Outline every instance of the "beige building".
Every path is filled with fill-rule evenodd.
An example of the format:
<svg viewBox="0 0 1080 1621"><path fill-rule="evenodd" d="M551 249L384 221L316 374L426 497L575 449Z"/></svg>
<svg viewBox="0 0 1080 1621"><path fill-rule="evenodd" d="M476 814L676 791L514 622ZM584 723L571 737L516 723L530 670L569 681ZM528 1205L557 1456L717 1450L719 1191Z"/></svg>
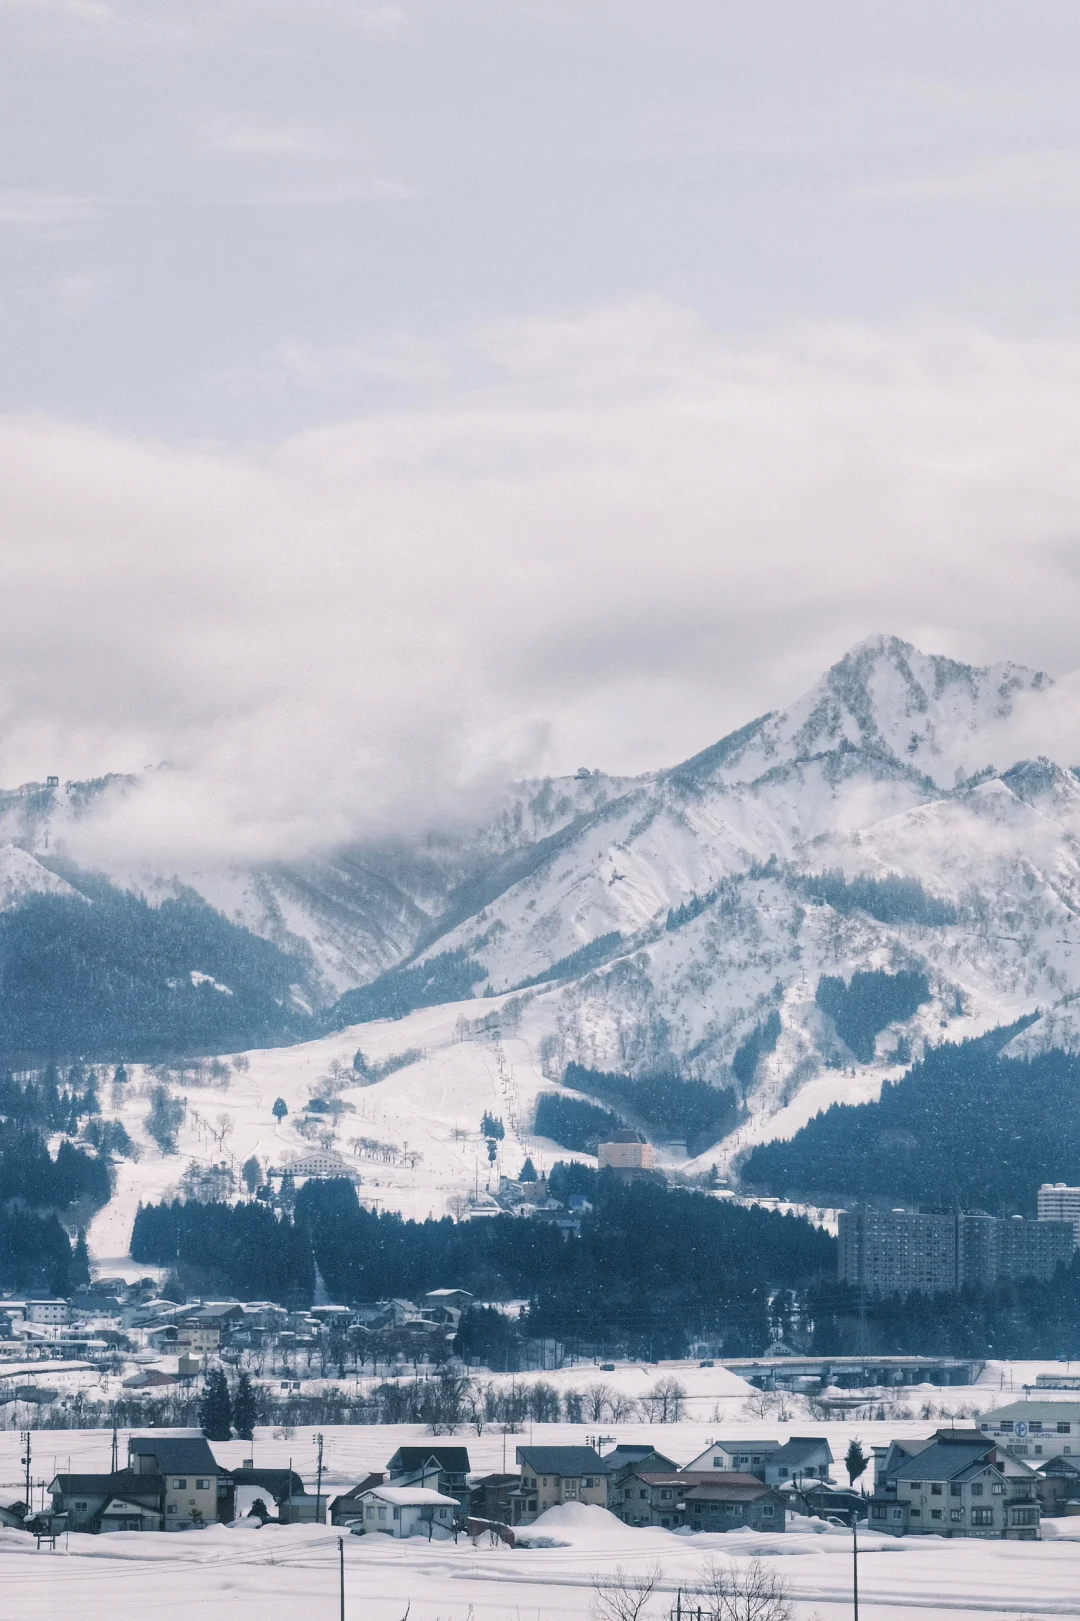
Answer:
<svg viewBox="0 0 1080 1621"><path fill-rule="evenodd" d="M613 1141L598 1143L598 1167L620 1170L652 1170L654 1162L653 1145L640 1139L636 1133L628 1130L617 1133Z"/></svg>
<svg viewBox="0 0 1080 1621"><path fill-rule="evenodd" d="M128 1468L135 1477L146 1475L159 1477L163 1484L164 1529L169 1532L213 1524L217 1521L219 1467L204 1439L156 1437L132 1437L129 1441Z"/></svg>
<svg viewBox="0 0 1080 1621"><path fill-rule="evenodd" d="M516 1456L521 1469L521 1484L511 1495L514 1524L529 1524L548 1509L565 1502L583 1502L607 1507L608 1475L603 1461L593 1447L561 1446L518 1447Z"/></svg>

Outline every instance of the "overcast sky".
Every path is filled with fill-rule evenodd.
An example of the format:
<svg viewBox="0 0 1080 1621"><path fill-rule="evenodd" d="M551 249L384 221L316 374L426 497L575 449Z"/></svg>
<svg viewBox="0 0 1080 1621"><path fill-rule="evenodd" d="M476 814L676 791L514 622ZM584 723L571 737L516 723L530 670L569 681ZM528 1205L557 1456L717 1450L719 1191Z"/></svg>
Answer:
<svg viewBox="0 0 1080 1621"><path fill-rule="evenodd" d="M193 814L282 845L440 815L461 787L514 773L596 766L630 772L674 761L798 691L856 640L882 629L959 657L1075 669L1080 527L1080 12L1067 3L663 0L0 0L0 782L171 762L190 787Z"/></svg>

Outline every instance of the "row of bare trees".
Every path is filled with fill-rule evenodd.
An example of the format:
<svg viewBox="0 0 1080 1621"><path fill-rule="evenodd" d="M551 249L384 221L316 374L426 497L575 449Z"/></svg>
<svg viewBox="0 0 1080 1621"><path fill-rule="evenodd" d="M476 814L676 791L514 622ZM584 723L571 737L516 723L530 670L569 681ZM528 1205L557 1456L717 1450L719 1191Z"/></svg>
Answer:
<svg viewBox="0 0 1080 1621"><path fill-rule="evenodd" d="M664 1591L663 1571L657 1563L638 1571L618 1567L593 1579L592 1621L685 1621L792 1621L793 1609L788 1584L763 1560L756 1557L740 1562L709 1559L694 1585L678 1588L673 1598L668 1591L662 1607L658 1601Z"/></svg>

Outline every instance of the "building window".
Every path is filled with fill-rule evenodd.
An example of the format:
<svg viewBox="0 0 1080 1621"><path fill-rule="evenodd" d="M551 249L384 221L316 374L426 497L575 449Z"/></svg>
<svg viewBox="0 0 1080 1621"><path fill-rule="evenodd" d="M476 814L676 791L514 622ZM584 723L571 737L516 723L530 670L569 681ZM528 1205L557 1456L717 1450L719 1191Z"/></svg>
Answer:
<svg viewBox="0 0 1080 1621"><path fill-rule="evenodd" d="M722 1458L718 1456L714 1456L713 1460L713 1467L718 1468L723 1468Z"/></svg>
<svg viewBox="0 0 1080 1621"><path fill-rule="evenodd" d="M962 1495L962 1486L958 1483L950 1483L950 1496L959 1497Z"/></svg>
<svg viewBox="0 0 1080 1621"><path fill-rule="evenodd" d="M168 1504L165 1512L169 1515L175 1515L177 1512L177 1504Z"/></svg>
<svg viewBox="0 0 1080 1621"><path fill-rule="evenodd" d="M984 1492L984 1485L980 1482L976 1482L971 1484L971 1495L974 1497L982 1496Z"/></svg>
<svg viewBox="0 0 1080 1621"><path fill-rule="evenodd" d="M1058 1434L1067 1434L1071 1433L1071 1422L1059 1421L1056 1426Z"/></svg>
<svg viewBox="0 0 1080 1621"><path fill-rule="evenodd" d="M972 1519L971 1524L979 1526L989 1526L993 1524L993 1512L992 1508L986 1507L975 1507L972 1511Z"/></svg>
<svg viewBox="0 0 1080 1621"><path fill-rule="evenodd" d="M779 1472L779 1479L786 1479L788 1476L788 1471L786 1467L780 1467Z"/></svg>
<svg viewBox="0 0 1080 1621"><path fill-rule="evenodd" d="M196 1490L208 1490L210 1486L210 1482L209 1478L198 1478L196 1481Z"/></svg>
<svg viewBox="0 0 1080 1621"><path fill-rule="evenodd" d="M886 1509L884 1505L873 1504L871 1510L871 1514L873 1518L884 1518L886 1515Z"/></svg>
<svg viewBox="0 0 1080 1621"><path fill-rule="evenodd" d="M774 1517L774 1506L770 1504L764 1504L761 1509L761 1513L763 1517Z"/></svg>
<svg viewBox="0 0 1080 1621"><path fill-rule="evenodd" d="M375 1512L373 1505L367 1505L365 1512L366 1519L373 1519Z"/></svg>
<svg viewBox="0 0 1080 1621"><path fill-rule="evenodd" d="M1013 1433L1014 1425L1012 1421L1003 1421L999 1426L1002 1433Z"/></svg>
<svg viewBox="0 0 1080 1621"><path fill-rule="evenodd" d="M933 1509L931 1512L931 1516L932 1520L939 1521L943 1519L943 1511L940 1509Z"/></svg>
<svg viewBox="0 0 1080 1621"><path fill-rule="evenodd" d="M379 1506L378 1511L378 1517L379 1521L385 1521L387 1516L385 1506Z"/></svg>
<svg viewBox="0 0 1080 1621"><path fill-rule="evenodd" d="M400 1507L393 1507L393 1519L398 1522L401 1518Z"/></svg>
<svg viewBox="0 0 1080 1621"><path fill-rule="evenodd" d="M992 1495L1004 1495L1005 1487L1003 1482L992 1483L991 1489Z"/></svg>
<svg viewBox="0 0 1080 1621"><path fill-rule="evenodd" d="M912 1506L909 1511L911 1517L921 1517L921 1508Z"/></svg>
<svg viewBox="0 0 1080 1621"><path fill-rule="evenodd" d="M897 1508L893 1510L893 1519L897 1521L901 1520L903 1517L902 1509Z"/></svg>
<svg viewBox="0 0 1080 1621"><path fill-rule="evenodd" d="M665 1488L661 1490L660 1494L661 1500L669 1501L671 1499L672 1493L670 1489Z"/></svg>
<svg viewBox="0 0 1080 1621"><path fill-rule="evenodd" d="M173 1490L186 1490L187 1486L187 1482L186 1478L173 1479Z"/></svg>
<svg viewBox="0 0 1080 1621"><path fill-rule="evenodd" d="M963 1509L952 1509L950 1512L950 1520L955 1523L957 1522L961 1522L963 1518Z"/></svg>
<svg viewBox="0 0 1080 1621"><path fill-rule="evenodd" d="M943 1494L943 1483L931 1483L931 1495L935 1495L939 1496Z"/></svg>

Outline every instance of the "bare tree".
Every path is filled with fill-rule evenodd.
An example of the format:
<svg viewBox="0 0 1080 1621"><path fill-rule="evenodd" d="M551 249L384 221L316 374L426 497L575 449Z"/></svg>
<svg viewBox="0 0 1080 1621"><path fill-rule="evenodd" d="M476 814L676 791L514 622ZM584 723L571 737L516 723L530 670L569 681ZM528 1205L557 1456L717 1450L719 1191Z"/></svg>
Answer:
<svg viewBox="0 0 1080 1621"><path fill-rule="evenodd" d="M695 1608L699 1604L704 1621L792 1621L793 1611L788 1584L760 1558L755 1557L740 1565L727 1561L720 1562L711 1560L704 1566L700 1583L694 1590Z"/></svg>
<svg viewBox="0 0 1080 1621"><path fill-rule="evenodd" d="M629 1572L617 1565L611 1573L593 1577L594 1594L590 1607L591 1621L644 1621L649 1603L662 1581L663 1573L659 1564L655 1563L638 1573Z"/></svg>
<svg viewBox="0 0 1080 1621"><path fill-rule="evenodd" d="M641 1399L641 1405L651 1423L679 1423L682 1417L687 1394L685 1389L674 1377L667 1376L657 1381L647 1394Z"/></svg>
<svg viewBox="0 0 1080 1621"><path fill-rule="evenodd" d="M446 1202L450 1214L456 1222L460 1222L469 1210L470 1204L468 1197L462 1194L454 1194L449 1197Z"/></svg>
<svg viewBox="0 0 1080 1621"><path fill-rule="evenodd" d="M638 1414L638 1405L632 1398L622 1391L614 1390L610 1398L609 1405L610 1419L615 1423L624 1423L632 1421Z"/></svg>
<svg viewBox="0 0 1080 1621"><path fill-rule="evenodd" d="M610 1406L613 1394L610 1386L602 1382L597 1382L586 1387L582 1393L586 1420L593 1422L602 1422Z"/></svg>

